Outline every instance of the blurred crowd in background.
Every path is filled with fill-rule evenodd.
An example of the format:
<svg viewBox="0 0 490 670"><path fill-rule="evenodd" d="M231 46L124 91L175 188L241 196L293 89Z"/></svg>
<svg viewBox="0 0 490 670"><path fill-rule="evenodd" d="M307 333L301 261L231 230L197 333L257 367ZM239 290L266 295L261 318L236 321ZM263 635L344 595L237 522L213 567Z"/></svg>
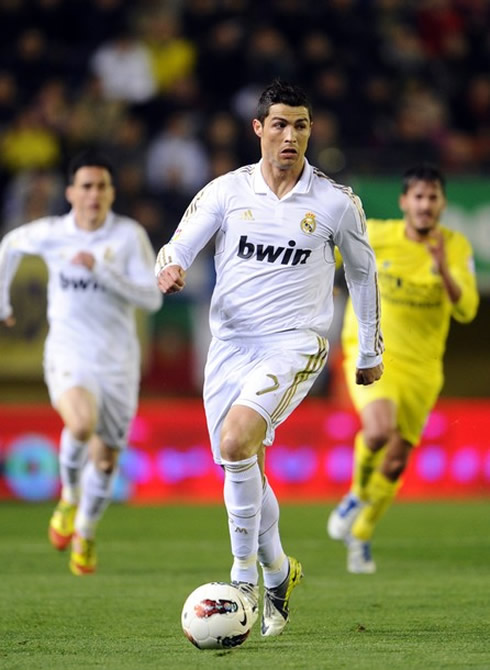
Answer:
<svg viewBox="0 0 490 670"><path fill-rule="evenodd" d="M351 175L389 175L398 178L403 168L417 160L433 161L450 174L490 175L490 3L486 0L195 0L0 0L0 169L1 235L15 226L47 214L64 213L65 166L75 152L90 145L103 149L116 164L118 193L115 209L143 223L156 250L167 240L192 197L210 179L258 158L258 143L250 128L259 92L276 76L302 84L313 102L314 123L308 158L336 180L348 183ZM187 353L178 359L179 330L172 341L171 319L175 311L168 314L165 348L181 377ZM193 284L206 290L212 279L204 260L200 281ZM198 332L205 320L198 308L197 323L188 327Z"/></svg>
<svg viewBox="0 0 490 670"><path fill-rule="evenodd" d="M308 158L330 175L344 181L349 174L395 174L416 159L433 160L449 173L490 174L490 2L481 0L184 0L0 0L2 40L0 47L0 184L3 231L47 212L63 210L64 169L70 155L89 144L103 148L115 160L118 171L118 210L143 222L157 248L169 233L191 197L210 178L258 158L258 147L250 125L258 93L276 76L301 83L313 99L315 124Z"/></svg>

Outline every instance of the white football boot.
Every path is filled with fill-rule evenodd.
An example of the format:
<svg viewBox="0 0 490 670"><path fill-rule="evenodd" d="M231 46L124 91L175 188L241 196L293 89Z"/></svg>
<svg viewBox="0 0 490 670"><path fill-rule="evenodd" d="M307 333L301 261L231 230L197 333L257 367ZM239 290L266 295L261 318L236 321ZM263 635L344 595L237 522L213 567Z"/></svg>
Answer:
<svg viewBox="0 0 490 670"><path fill-rule="evenodd" d="M328 519L327 526L327 532L331 539L345 541L348 537L353 524L364 504L357 496L350 492L342 498L338 505L331 513Z"/></svg>
<svg viewBox="0 0 490 670"><path fill-rule="evenodd" d="M376 565L372 558L371 551L371 542L361 540L350 535L346 540L347 552L347 571L356 574L372 574L376 572Z"/></svg>

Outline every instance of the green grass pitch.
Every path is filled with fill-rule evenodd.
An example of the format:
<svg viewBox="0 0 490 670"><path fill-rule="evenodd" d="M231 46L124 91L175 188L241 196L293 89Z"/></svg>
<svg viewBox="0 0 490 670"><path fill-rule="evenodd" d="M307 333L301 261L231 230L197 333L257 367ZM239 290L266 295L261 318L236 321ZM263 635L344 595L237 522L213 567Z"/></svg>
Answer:
<svg viewBox="0 0 490 670"><path fill-rule="evenodd" d="M230 562L225 513L221 506L175 506L145 507L111 506L100 526L98 539L99 571L94 577L73 577L67 569L68 555L52 551L47 540L47 524L52 506L3 503L0 507L0 667L4 670L55 670L226 669L391 670L490 669L490 562L489 501L453 503L396 504L380 524L373 548L379 571L374 576L346 574L344 547L326 538L325 521L331 506L313 505L282 505L281 527L285 549L302 560L306 578L291 599L291 621L280 638L262 639L257 625L243 647L230 651L199 651L184 638L180 625L180 611L187 594L201 583L214 580L227 580Z"/></svg>

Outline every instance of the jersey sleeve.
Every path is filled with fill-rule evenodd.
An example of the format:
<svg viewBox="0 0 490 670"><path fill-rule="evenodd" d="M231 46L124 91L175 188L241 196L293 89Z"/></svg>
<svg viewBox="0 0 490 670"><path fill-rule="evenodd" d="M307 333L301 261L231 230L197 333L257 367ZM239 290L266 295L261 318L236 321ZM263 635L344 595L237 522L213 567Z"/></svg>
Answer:
<svg viewBox="0 0 490 670"><path fill-rule="evenodd" d="M367 236L365 218L361 203L358 198L352 195L341 217L338 229L334 237L334 241L339 250L343 260L346 281L358 325L359 347L357 367L362 368L373 367L381 363L384 349L382 335L380 327L380 298L377 278L376 263L374 253Z"/></svg>
<svg viewBox="0 0 490 670"><path fill-rule="evenodd" d="M156 276L166 266L174 264L179 265L185 270L189 268L197 255L206 245L221 225L223 218L219 186L220 180L216 179L203 188L193 199L187 209L170 241L161 248L157 256L155 271Z"/></svg>
<svg viewBox="0 0 490 670"><path fill-rule="evenodd" d="M110 262L97 258L93 270L94 275L100 279L108 289L128 302L147 311L157 311L162 303L163 297L157 286L153 272L155 257L151 244L145 230L140 225L134 225L134 235L128 235L128 261L124 271L117 270Z"/></svg>
<svg viewBox="0 0 490 670"><path fill-rule="evenodd" d="M461 295L457 303L453 304L452 316L458 321L462 323L467 323L475 318L478 308L479 302L473 254L471 246L467 239L463 235L459 234L454 237L453 248L450 252L448 260L451 274L461 290Z"/></svg>
<svg viewBox="0 0 490 670"><path fill-rule="evenodd" d="M0 320L4 320L12 314L12 307L10 303L10 286L22 257L26 255L37 255L41 256L51 228L49 219L42 219L26 224L7 232L0 245Z"/></svg>

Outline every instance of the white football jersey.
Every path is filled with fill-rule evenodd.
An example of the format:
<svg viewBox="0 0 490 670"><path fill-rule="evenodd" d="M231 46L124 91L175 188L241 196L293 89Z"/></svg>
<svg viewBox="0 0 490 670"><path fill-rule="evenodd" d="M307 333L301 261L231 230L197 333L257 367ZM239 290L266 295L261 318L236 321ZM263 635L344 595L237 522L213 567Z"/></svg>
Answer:
<svg viewBox="0 0 490 670"><path fill-rule="evenodd" d="M163 301L153 273L154 255L145 229L133 220L110 213L102 226L95 231L86 231L76 225L74 216L72 212L64 216L46 217L21 226L8 233L0 243L0 319L4 319L12 313L9 297L9 288L22 254L41 256L47 265L49 277L47 290L49 331L45 348L45 355L65 355L78 357L104 370L133 370L139 366L139 350L134 316L135 306L151 311L157 310ZM95 258L95 264L92 271L70 261L80 251L90 252Z"/></svg>
<svg viewBox="0 0 490 670"><path fill-rule="evenodd" d="M366 234L364 213L360 201L348 187L338 185L305 160L305 167L295 187L282 198L278 198L266 184L261 171L261 162L241 168L213 180L197 194L190 204L170 242L161 249L157 257L156 274L166 265L177 264L187 270L197 254L216 233L215 253L216 283L211 302L210 323L212 335L221 339L271 334L298 329L310 329L326 337L333 315L333 286L335 270L334 247L338 247L342 255L349 289L359 323L360 339L359 367L370 367L381 362L382 340L379 328L379 306L375 259Z"/></svg>

